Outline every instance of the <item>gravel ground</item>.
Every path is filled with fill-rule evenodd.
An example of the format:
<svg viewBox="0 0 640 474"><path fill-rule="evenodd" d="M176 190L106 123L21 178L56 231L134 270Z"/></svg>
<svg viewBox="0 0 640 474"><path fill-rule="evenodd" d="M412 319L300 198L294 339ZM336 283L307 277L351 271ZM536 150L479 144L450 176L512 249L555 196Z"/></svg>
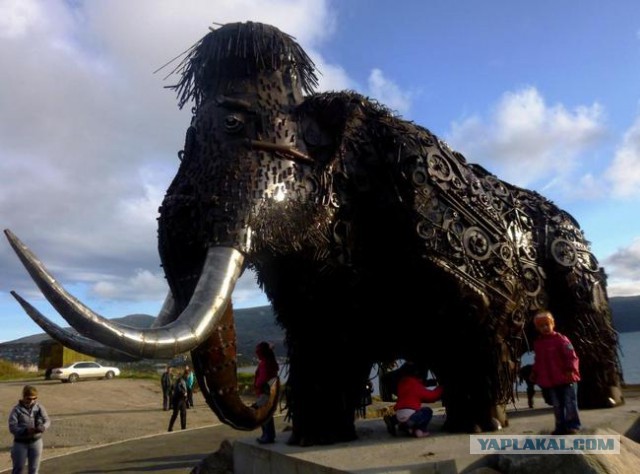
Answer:
<svg viewBox="0 0 640 474"><path fill-rule="evenodd" d="M159 380L115 379L109 380L89 380L72 384L40 379L0 382L0 418L3 422L0 438L0 471L11 468L10 451L13 441L7 427L8 414L20 397L24 384L32 384L38 388L40 402L47 410L52 421L50 429L44 434L44 459L105 444L166 432L171 412L162 410L162 396ZM188 410L187 429L219 424L218 419L209 408L200 393L195 393L194 398L195 407ZM179 418L173 429L179 429Z"/></svg>

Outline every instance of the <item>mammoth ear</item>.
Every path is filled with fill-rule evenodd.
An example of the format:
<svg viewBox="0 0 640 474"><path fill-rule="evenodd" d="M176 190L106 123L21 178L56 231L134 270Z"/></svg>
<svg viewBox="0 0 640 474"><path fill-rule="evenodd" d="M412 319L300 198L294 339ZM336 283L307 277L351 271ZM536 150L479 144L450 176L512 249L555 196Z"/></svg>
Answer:
<svg viewBox="0 0 640 474"><path fill-rule="evenodd" d="M353 110L360 102L354 101L355 95L344 93L325 93L307 97L303 103L298 107L296 113L300 126L302 137L310 154L317 162L328 163L336 156L338 149L343 140L346 125L353 114Z"/></svg>

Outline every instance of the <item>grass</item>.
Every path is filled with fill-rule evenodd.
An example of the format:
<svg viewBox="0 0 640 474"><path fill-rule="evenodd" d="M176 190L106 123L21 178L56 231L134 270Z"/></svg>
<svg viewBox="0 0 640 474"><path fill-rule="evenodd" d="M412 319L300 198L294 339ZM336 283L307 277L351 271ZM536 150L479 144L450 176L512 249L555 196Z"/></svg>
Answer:
<svg viewBox="0 0 640 474"><path fill-rule="evenodd" d="M0 360L0 381L28 379L40 378L44 380L44 371L35 372L26 370L17 364L1 359ZM129 367L121 369L121 375L117 378L159 380L160 376L155 367L150 365L139 367ZM238 372L238 385L240 394L249 396L254 395L254 374Z"/></svg>
<svg viewBox="0 0 640 474"><path fill-rule="evenodd" d="M41 378L44 379L44 370L35 372L26 370L19 365L12 362L0 359L0 381L13 380ZM159 375L153 367L142 367L140 368L127 368L122 370L121 373L120 378L136 379L159 379Z"/></svg>
<svg viewBox="0 0 640 474"><path fill-rule="evenodd" d="M34 372L28 371L24 369L18 365L8 361L0 359L0 380L31 379L38 376L39 374ZM44 376L44 372L40 375Z"/></svg>
<svg viewBox="0 0 640 474"><path fill-rule="evenodd" d="M153 369L122 369L119 378L136 379L149 379L156 380L154 379L160 380L160 374Z"/></svg>

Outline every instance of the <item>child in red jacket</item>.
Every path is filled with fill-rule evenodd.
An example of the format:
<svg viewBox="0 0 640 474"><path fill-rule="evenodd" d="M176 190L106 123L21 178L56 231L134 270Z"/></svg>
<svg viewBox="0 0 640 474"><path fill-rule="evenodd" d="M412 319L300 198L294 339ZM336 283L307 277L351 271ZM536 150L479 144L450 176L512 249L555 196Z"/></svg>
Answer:
<svg viewBox="0 0 640 474"><path fill-rule="evenodd" d="M433 410L428 407L422 407L422 403L432 403L440 400L442 396L443 388L439 386L432 390L427 389L423 384L420 372L417 367L410 363L405 363L403 367L404 373L398 382L397 393L397 400L394 406L395 414L391 417L385 417L385 422L390 433L395 435L395 424L417 438L425 437L429 435L427 427L433 415Z"/></svg>
<svg viewBox="0 0 640 474"><path fill-rule="evenodd" d="M579 360L569 339L560 333L554 330L555 322L551 313L547 311L537 313L533 320L537 330L540 334L534 343L535 358L532 372L530 377L531 381L548 391L554 408L555 426L554 435L574 434L578 432L581 425L579 417L574 383L580 381L579 366Z"/></svg>

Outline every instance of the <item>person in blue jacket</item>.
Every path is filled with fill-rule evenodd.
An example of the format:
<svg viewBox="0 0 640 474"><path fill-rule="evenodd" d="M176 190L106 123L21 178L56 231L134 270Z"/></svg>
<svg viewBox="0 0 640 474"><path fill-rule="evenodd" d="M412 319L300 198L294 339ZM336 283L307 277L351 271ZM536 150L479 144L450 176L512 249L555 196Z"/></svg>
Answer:
<svg viewBox="0 0 640 474"><path fill-rule="evenodd" d="M185 371L187 390L187 403L186 405L187 409L194 407L193 396L193 388L195 384L195 376L193 372L188 365L185 367Z"/></svg>

